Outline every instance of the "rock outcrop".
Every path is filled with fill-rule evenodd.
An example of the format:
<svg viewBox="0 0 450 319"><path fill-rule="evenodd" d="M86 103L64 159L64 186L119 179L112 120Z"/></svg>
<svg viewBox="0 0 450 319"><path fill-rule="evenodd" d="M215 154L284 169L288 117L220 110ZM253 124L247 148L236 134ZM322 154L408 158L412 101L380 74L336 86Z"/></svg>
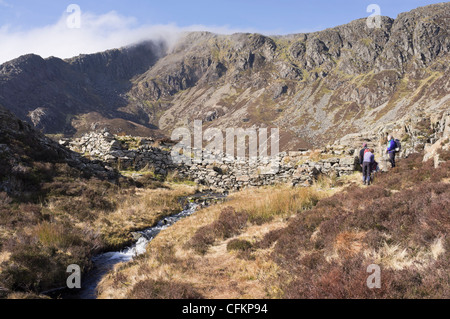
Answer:
<svg viewBox="0 0 450 319"><path fill-rule="evenodd" d="M437 132L439 137L436 142L426 144L424 148L425 153L423 161L427 161L431 159L435 160L434 161L435 167L436 169L441 163L439 151L443 150L447 152L450 148L450 112L446 112L441 120L436 123L435 128Z"/></svg>

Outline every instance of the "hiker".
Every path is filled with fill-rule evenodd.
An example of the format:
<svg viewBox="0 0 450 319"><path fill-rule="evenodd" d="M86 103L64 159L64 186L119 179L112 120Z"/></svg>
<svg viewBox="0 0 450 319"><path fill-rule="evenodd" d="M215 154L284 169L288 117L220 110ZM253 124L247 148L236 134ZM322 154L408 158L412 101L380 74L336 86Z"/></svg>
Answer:
<svg viewBox="0 0 450 319"><path fill-rule="evenodd" d="M385 152L389 154L389 160L391 164L392 169L393 168L396 166L395 161L396 152L397 146L396 142L393 136L389 134L388 139L388 146Z"/></svg>
<svg viewBox="0 0 450 319"><path fill-rule="evenodd" d="M364 142L363 147L360 151L359 156L360 165L362 168L364 157L365 152L368 150L368 146L366 142L365 144Z"/></svg>
<svg viewBox="0 0 450 319"><path fill-rule="evenodd" d="M365 144L364 142L363 147L360 151L359 156L359 163L362 170L363 167L364 155L368 150L368 146L366 142ZM364 178L364 173L363 176L363 182L365 181Z"/></svg>
<svg viewBox="0 0 450 319"><path fill-rule="evenodd" d="M370 185L370 180L372 171L372 167L375 161L374 153L374 149L370 149L364 154L363 163L363 179L364 185Z"/></svg>

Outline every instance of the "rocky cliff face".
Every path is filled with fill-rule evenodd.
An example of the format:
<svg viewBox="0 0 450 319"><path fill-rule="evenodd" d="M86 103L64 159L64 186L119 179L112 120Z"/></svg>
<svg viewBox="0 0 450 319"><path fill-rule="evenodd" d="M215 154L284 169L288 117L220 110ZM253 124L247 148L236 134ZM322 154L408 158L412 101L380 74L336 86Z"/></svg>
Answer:
<svg viewBox="0 0 450 319"><path fill-rule="evenodd" d="M365 19L315 33L270 37L257 34L237 34L225 36L203 32L191 33L182 37L173 49L167 51L164 45L151 43L141 46L75 58L66 61L26 56L0 66L0 103L12 110L23 119L27 119L46 132L81 132L105 126L116 118L121 120L113 125L122 128L127 133L139 127L142 133L155 133L144 130L156 127L168 135L177 127L191 123L195 120L203 120L205 127L279 127L281 131L281 149L285 150L314 145L322 146L352 133L375 130L378 126L414 117L414 112L420 112L421 116L440 115L450 106L449 59L450 43L448 34L450 19L450 2L421 8L399 15L396 20L384 17L380 29L368 29Z"/></svg>

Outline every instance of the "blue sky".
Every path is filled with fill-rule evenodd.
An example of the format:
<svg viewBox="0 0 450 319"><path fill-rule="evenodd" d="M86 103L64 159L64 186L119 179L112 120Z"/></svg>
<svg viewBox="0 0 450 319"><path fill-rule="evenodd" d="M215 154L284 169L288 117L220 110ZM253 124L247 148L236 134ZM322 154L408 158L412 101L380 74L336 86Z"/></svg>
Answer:
<svg viewBox="0 0 450 319"><path fill-rule="evenodd" d="M382 15L386 15L395 18L398 13L408 11L414 8L443 1L423 0L337 0L333 1L315 0L306 1L302 0L225 0L221 1L213 0L109 0L98 1L76 0L69 1L51 0L0 0L0 25L8 24L14 28L28 29L48 25L56 22L70 3L78 4L82 10L100 15L111 11L115 11L124 16L137 18L137 24L165 24L174 23L181 27L193 25L218 26L227 26L234 29L254 29L263 32L276 32L280 34L294 33L304 30L318 30L346 23L352 20L368 16L366 9L368 5L374 3L380 6Z"/></svg>
<svg viewBox="0 0 450 319"><path fill-rule="evenodd" d="M0 0L0 63L27 53L35 53L45 57L52 55L65 58L83 53L91 53L122 46L147 38L168 38L171 42L176 38L175 34L180 31L204 30L219 33L248 32L257 32L265 34L285 34L317 31L347 23L355 19L368 17L367 6L373 3L380 6L381 14L395 18L397 14L422 6L443 1L423 0L337 0L332 1L316 0L221 0L101 0L97 1L79 0L62 1L58 0ZM66 23L67 17L66 9L71 3L79 5L82 11L82 27L78 30L68 30Z"/></svg>

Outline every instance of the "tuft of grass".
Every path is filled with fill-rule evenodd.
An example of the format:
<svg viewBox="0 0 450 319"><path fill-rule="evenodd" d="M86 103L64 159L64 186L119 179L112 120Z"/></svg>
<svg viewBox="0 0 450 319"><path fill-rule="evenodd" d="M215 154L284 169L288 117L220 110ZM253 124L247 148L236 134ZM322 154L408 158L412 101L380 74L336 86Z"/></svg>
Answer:
<svg viewBox="0 0 450 319"><path fill-rule="evenodd" d="M34 232L42 245L50 247L67 248L74 246L82 242L80 237L68 231L63 225L59 224L54 224L47 222L45 222L40 224L35 227Z"/></svg>
<svg viewBox="0 0 450 319"><path fill-rule="evenodd" d="M321 173L315 181L314 179L314 186L321 189L329 189L344 185L343 184L343 182L338 178L337 174L333 173L329 175L322 174Z"/></svg>
<svg viewBox="0 0 450 319"><path fill-rule="evenodd" d="M249 214L249 218L250 222L260 225L271 221L276 217L288 217L297 214L302 211L310 209L315 206L321 197L321 194L313 188L294 188L288 189L280 188L278 189L273 189L273 192L267 193L263 197L249 203L246 210Z"/></svg>

